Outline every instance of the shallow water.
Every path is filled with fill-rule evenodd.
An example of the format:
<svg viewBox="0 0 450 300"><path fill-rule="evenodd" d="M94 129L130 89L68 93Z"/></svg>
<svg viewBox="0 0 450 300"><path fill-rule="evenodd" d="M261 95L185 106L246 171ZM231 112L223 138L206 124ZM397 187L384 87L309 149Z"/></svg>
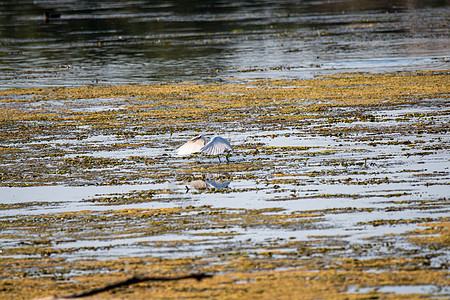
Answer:
<svg viewBox="0 0 450 300"><path fill-rule="evenodd" d="M432 233L448 220L450 187L448 98L446 92L424 98L411 94L399 105L391 105L388 95L379 106L352 105L334 106L337 96L308 99L289 99L287 114L265 107L234 107L234 122L229 122L224 111L215 111L211 117L196 119L201 110L181 122L167 112L177 107L178 96L169 95L168 105L158 104L157 95L137 96L133 92L125 96L59 98L47 91L45 95L7 95L0 97L0 107L14 116L3 115L0 155L0 255L8 272L8 259L63 259L55 272L64 277L86 271L79 269L60 271L62 264L90 259L114 262L115 258L158 257L165 259L194 257L210 264L228 264L235 255L279 261L278 270L294 268L307 259L318 259L313 268L325 268L322 261L349 259L361 260L400 258L394 269L409 260L407 268L434 271L446 270L448 264L449 250L437 242L414 243L415 232L431 226ZM289 78L300 79L345 72L384 72L449 69L448 5L446 1L405 2L401 1L308 1L234 2L176 1L155 3L142 1L60 2L2 1L0 5L0 89L11 88L184 81L217 82L241 82L249 88L266 89L251 80L257 78ZM177 157L174 149L200 131L208 135L221 134L236 148L230 163L218 163L217 158L198 155L185 158ZM349 286L347 293L370 293L373 288L383 293L448 294L448 290L437 284L397 285ZM47 267L32 267L23 270L25 275L47 276ZM42 14L44 10L61 13L61 18L43 22ZM330 104L325 111L297 108L319 103ZM370 266L366 273L391 272L385 267ZM97 269L89 272L105 273L111 270ZM193 103L202 100L189 93ZM200 93L209 92L206 84ZM250 120L236 119L240 114ZM357 87L345 82L348 89Z"/></svg>
<svg viewBox="0 0 450 300"><path fill-rule="evenodd" d="M282 0L257 2L249 1L172 1L103 1L99 2L73 1L19 1L0 1L0 88L23 87L69 86L74 85L140 83L195 80L214 81L230 77L243 78L310 78L314 76L351 71L380 72L425 69L448 69L450 44L447 17L450 12L448 1L297 1ZM60 18L44 22L43 11L61 14Z"/></svg>
<svg viewBox="0 0 450 300"><path fill-rule="evenodd" d="M348 293L368 293L375 290L383 293L394 294L430 294L430 293L438 295L442 297L450 295L450 287L442 287L434 285L421 285L417 286L401 285L393 286L388 285L380 287L366 287L358 289L352 286L348 291Z"/></svg>

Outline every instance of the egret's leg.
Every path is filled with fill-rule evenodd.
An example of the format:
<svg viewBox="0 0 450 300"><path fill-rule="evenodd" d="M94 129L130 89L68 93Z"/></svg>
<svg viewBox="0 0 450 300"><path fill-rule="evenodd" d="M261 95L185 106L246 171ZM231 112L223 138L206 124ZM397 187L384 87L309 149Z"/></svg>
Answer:
<svg viewBox="0 0 450 300"><path fill-rule="evenodd" d="M219 163L221 163L220 156L221 155L218 155Z"/></svg>

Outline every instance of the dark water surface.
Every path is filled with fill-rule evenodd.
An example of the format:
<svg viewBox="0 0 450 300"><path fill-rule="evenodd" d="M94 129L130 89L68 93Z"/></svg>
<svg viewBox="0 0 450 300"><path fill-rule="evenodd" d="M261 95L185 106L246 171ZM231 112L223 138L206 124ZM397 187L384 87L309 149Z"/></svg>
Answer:
<svg viewBox="0 0 450 300"><path fill-rule="evenodd" d="M450 8L449 1L291 1L287 0L273 1L25 1L0 1L0 88L86 85L93 83L121 84L195 80L216 80L229 77L248 78L309 78L315 75L351 71L367 71L376 72L424 69L444 69L449 67L450 44L449 23ZM44 23L44 11L61 16Z"/></svg>

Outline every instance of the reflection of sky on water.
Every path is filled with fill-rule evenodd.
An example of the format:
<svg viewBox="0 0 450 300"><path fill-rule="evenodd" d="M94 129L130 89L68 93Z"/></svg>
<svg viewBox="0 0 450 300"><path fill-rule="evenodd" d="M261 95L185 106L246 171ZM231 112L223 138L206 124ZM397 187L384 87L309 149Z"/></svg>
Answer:
<svg viewBox="0 0 450 300"><path fill-rule="evenodd" d="M373 71L378 72L421 69L440 69L448 67L449 34L444 25L450 8L442 1L428 1L424 4L399 1L283 1L257 3L242 1L236 6L233 1L212 2L196 1L183 2L175 1L158 3L115 1L90 2L78 1L50 2L40 2L24 1L19 5L11 1L0 3L0 42L2 47L0 59L0 82L2 87L80 85L95 83L142 83L160 81L199 80L215 80L219 77L257 78L309 78L315 75L352 71ZM44 24L42 15L45 10L61 13L62 18Z"/></svg>

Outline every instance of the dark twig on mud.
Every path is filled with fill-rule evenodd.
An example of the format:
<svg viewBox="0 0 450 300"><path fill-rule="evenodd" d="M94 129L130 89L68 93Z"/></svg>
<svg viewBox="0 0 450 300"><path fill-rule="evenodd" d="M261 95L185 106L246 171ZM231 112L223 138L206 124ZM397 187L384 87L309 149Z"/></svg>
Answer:
<svg viewBox="0 0 450 300"><path fill-rule="evenodd" d="M143 277L135 276L126 280L122 281L100 288L93 289L85 292L77 293L67 296L61 298L63 299L80 298L94 295L103 292L107 291L123 286L149 281L174 281L186 279L195 279L199 281L205 278L211 278L212 275L201 273L199 274L193 274L184 276L174 277Z"/></svg>

